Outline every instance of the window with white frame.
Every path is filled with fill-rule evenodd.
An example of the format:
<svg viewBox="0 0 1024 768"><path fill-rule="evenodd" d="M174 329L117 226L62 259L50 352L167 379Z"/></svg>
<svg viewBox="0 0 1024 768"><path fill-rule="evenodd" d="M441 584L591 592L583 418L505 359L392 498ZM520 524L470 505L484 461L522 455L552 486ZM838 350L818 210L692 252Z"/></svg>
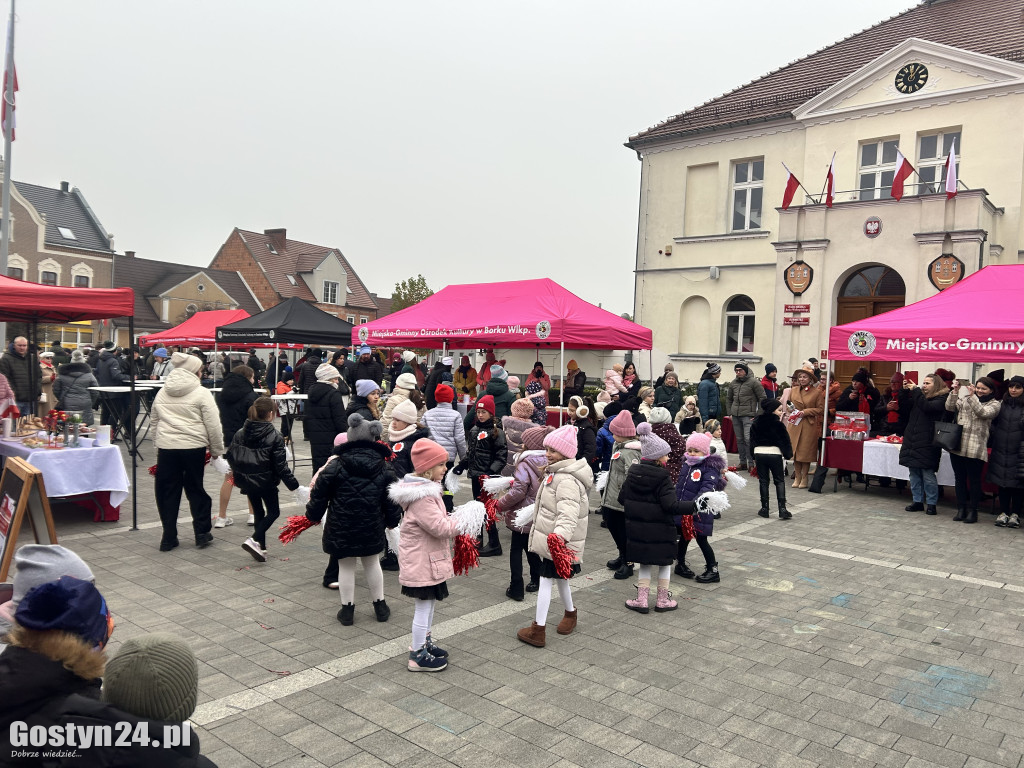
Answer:
<svg viewBox="0 0 1024 768"><path fill-rule="evenodd" d="M725 330L724 353L748 353L753 351L755 320L755 304L747 295L739 295L730 300L726 308L725 319Z"/></svg>
<svg viewBox="0 0 1024 768"><path fill-rule="evenodd" d="M360 316L359 322L360 324L364 324L368 322L368 317L366 316Z"/></svg>
<svg viewBox="0 0 1024 768"><path fill-rule="evenodd" d="M337 304L338 302L339 283L334 281L323 281L323 303L333 304Z"/></svg>
<svg viewBox="0 0 1024 768"><path fill-rule="evenodd" d="M79 262L71 267L72 283L74 287L90 287L93 276L93 270L89 265L84 262Z"/></svg>
<svg viewBox="0 0 1024 768"><path fill-rule="evenodd" d="M7 276L25 280L28 272L28 262L22 257L16 254L11 254L8 260L8 267Z"/></svg>
<svg viewBox="0 0 1024 768"><path fill-rule="evenodd" d="M945 163L951 147L955 146L957 154L957 178L959 178L959 169L961 157L961 132L957 131L941 132L920 136L918 142L918 157L917 170L922 185L920 188L921 194L934 193L944 189L945 170Z"/></svg>
<svg viewBox="0 0 1024 768"><path fill-rule="evenodd" d="M761 228L763 191L764 159L750 160L733 162L733 210L732 231L757 230Z"/></svg>
<svg viewBox="0 0 1024 768"><path fill-rule="evenodd" d="M9 266L7 272L8 277L20 279L24 279L24 268Z"/></svg>
<svg viewBox="0 0 1024 768"><path fill-rule="evenodd" d="M347 315L346 319L348 323L355 325L355 316L353 315Z"/></svg>
<svg viewBox="0 0 1024 768"><path fill-rule="evenodd" d="M41 285L54 286L58 285L58 273L51 271L42 271L40 274L40 281Z"/></svg>
<svg viewBox="0 0 1024 768"><path fill-rule="evenodd" d="M887 196L895 175L898 144L898 139L883 139L860 144L859 183L859 200L880 199Z"/></svg>
<svg viewBox="0 0 1024 768"><path fill-rule="evenodd" d="M45 285L59 285L62 271L61 265L53 259L46 259L38 263L37 267L38 275L38 282Z"/></svg>

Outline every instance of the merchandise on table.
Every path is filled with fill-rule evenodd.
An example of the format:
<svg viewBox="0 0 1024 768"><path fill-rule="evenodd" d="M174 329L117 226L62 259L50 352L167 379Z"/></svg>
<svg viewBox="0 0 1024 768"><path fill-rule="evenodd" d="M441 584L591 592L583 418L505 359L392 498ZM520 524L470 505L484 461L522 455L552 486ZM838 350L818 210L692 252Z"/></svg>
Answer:
<svg viewBox="0 0 1024 768"><path fill-rule="evenodd" d="M870 418L868 414L860 412L850 412L837 412L834 421L829 424L829 432L834 439L863 441L868 439L870 428Z"/></svg>

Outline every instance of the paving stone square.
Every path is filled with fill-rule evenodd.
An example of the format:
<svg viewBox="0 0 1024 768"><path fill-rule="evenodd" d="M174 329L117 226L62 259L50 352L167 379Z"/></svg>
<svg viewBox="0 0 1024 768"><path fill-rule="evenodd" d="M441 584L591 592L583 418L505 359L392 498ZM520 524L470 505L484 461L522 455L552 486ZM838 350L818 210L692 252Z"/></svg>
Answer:
<svg viewBox="0 0 1024 768"><path fill-rule="evenodd" d="M479 569L449 582L451 596L437 607L432 637L451 652L450 668L438 674L412 674L405 668L414 602L401 596L396 573L384 573L391 620L376 623L361 571L357 572L355 626L338 624L339 594L320 586L325 557L316 527L286 547L270 539L268 563L256 563L239 546L248 534L245 499L236 493L228 507L235 524L214 531L215 545L200 551L191 544L187 505L182 508L179 549L163 554L150 477L144 465L139 472L139 530L130 530L130 503L117 523L94 523L80 510L56 507L59 538L88 561L117 619L110 654L127 638L160 629L188 640L200 663L199 706L193 717L204 753L220 766L433 766L558 768L620 766L882 766L889 768L1020 766L1024 755L1024 667L1020 665L1024 614L1023 531L997 528L986 512L973 527L952 521L950 489L937 517L903 511L910 498L892 489L853 487L819 495L788 489L792 521L757 518L757 480L730 492L731 505L711 537L720 565L722 583L704 586L672 575L677 612L641 615L625 609L624 601L634 595L633 580L617 581L603 564L614 555L611 538L592 515L581 575L572 580L580 625L569 637L550 632L543 650L518 643L514 633L534 618L535 599L507 600L507 556L483 559ZM204 484L216 501L221 477L208 468ZM285 491L282 517L302 511ZM700 551L691 547L689 566L702 571ZM562 609L555 594L549 618L556 623ZM309 482L309 465L296 471L301 483Z"/></svg>

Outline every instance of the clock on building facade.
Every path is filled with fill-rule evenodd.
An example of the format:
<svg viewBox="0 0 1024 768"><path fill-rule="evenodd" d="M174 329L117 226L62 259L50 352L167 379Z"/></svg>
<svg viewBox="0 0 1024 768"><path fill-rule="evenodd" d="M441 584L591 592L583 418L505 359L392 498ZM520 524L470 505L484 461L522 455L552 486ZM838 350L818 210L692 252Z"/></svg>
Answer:
<svg viewBox="0 0 1024 768"><path fill-rule="evenodd" d="M902 67L897 73L895 77L895 88L902 93L907 94L915 93L926 85L928 78L928 70L925 65L918 63L909 63Z"/></svg>

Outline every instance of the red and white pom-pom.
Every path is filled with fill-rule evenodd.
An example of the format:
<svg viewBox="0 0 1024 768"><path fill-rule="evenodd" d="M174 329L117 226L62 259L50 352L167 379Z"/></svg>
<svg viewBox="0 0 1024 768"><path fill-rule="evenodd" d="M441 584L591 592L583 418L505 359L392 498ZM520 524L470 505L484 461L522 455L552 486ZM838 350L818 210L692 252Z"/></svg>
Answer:
<svg viewBox="0 0 1024 768"><path fill-rule="evenodd" d="M308 503L310 496L310 490L309 486L300 486L294 491L294 499L300 504L304 505Z"/></svg>
<svg viewBox="0 0 1024 768"><path fill-rule="evenodd" d="M482 490L478 501L483 503L486 513L488 524L492 524L498 519L500 512L498 505L498 499L492 496L486 490Z"/></svg>
<svg viewBox="0 0 1024 768"><path fill-rule="evenodd" d="M556 573L560 579L568 579L572 574L572 568L575 561L575 554L567 545L564 538L555 533L550 533L547 538L547 544Z"/></svg>
<svg viewBox="0 0 1024 768"><path fill-rule="evenodd" d="M533 522L535 514L535 505L529 505L509 514L513 515L512 520L515 527L521 530Z"/></svg>
<svg viewBox="0 0 1024 768"><path fill-rule="evenodd" d="M460 476L449 469L444 479L444 486L445 490L452 494L457 494L460 489Z"/></svg>
<svg viewBox="0 0 1024 768"><path fill-rule="evenodd" d="M595 487L598 493L603 493L608 481L609 472L606 470L598 473L595 482Z"/></svg>
<svg viewBox="0 0 1024 768"><path fill-rule="evenodd" d="M478 501L470 501L453 509L451 516L456 522L458 534L475 539L482 531L487 514L484 505Z"/></svg>
<svg viewBox="0 0 1024 768"><path fill-rule="evenodd" d="M229 463L223 456L219 456L211 462L214 470L221 474L228 474L231 470Z"/></svg>
<svg viewBox="0 0 1024 768"><path fill-rule="evenodd" d="M385 534L389 550L397 554L399 550L400 540L400 526L394 528L385 530Z"/></svg>
<svg viewBox="0 0 1024 768"><path fill-rule="evenodd" d="M282 544L287 544L295 540L301 533L309 528L321 524L318 522L314 522L304 515L288 516L285 526L280 526L281 532L278 537Z"/></svg>
<svg viewBox="0 0 1024 768"><path fill-rule="evenodd" d="M474 536L460 534L455 537L454 544L453 563L454 573L457 575L464 575L470 570L479 566L480 561L479 552L476 545Z"/></svg>
<svg viewBox="0 0 1024 768"><path fill-rule="evenodd" d="M291 448L289 445L285 445L285 452L287 462L291 462L295 459Z"/></svg>
<svg viewBox="0 0 1024 768"><path fill-rule="evenodd" d="M733 487L737 489L743 489L747 484L747 480L737 473L730 471L726 471L725 476L728 483Z"/></svg>
<svg viewBox="0 0 1024 768"><path fill-rule="evenodd" d="M500 498L512 488L514 481L514 477L494 476L484 478L482 486L486 492L496 499Z"/></svg>
<svg viewBox="0 0 1024 768"><path fill-rule="evenodd" d="M681 527L683 539L686 541L691 541L695 539L696 534L692 515L683 515L681 523Z"/></svg>
<svg viewBox="0 0 1024 768"><path fill-rule="evenodd" d="M150 466L148 470L148 471L151 476L155 476L157 473L157 466L155 463L154 465Z"/></svg>
<svg viewBox="0 0 1024 768"><path fill-rule="evenodd" d="M727 494L723 491L713 491L702 494L695 499L696 506L699 512L720 513L730 508Z"/></svg>

